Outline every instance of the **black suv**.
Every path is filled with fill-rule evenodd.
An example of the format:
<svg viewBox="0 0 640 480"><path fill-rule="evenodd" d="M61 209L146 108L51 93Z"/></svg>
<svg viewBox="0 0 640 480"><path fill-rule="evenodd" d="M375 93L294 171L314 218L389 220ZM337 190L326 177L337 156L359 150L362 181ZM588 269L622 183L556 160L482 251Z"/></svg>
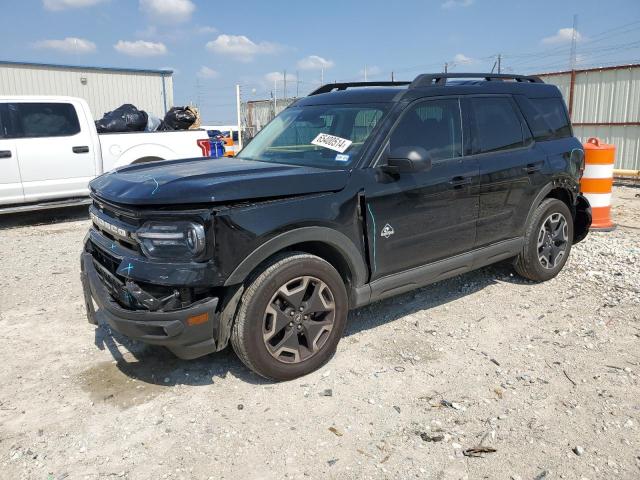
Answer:
<svg viewBox="0 0 640 480"><path fill-rule="evenodd" d="M136 340L166 346L180 358L190 359L221 350L230 342L242 361L261 376L279 380L293 379L319 368L334 354L350 309L506 259L512 259L518 274L538 282L554 278L566 263L572 244L585 238L591 223L590 205L578 191L584 155L580 142L575 138L559 90L536 77L488 74L423 74L411 82L346 83L326 85L294 103L264 128L235 158L206 161L190 159L133 165L103 175L92 182L91 226L82 255L82 278L89 321L96 324L100 314L113 329Z"/></svg>

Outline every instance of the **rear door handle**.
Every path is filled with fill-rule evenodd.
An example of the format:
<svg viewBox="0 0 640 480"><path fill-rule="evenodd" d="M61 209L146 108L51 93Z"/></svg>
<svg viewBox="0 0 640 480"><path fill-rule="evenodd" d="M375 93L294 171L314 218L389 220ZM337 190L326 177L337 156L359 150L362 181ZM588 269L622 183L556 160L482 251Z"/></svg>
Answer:
<svg viewBox="0 0 640 480"><path fill-rule="evenodd" d="M4 151L0 151L0 158L11 158L12 156L12 152L9 150L2 150Z"/></svg>
<svg viewBox="0 0 640 480"><path fill-rule="evenodd" d="M471 184L472 183L472 179L468 177L457 176L452 178L449 182L450 185L454 188L459 188L465 185Z"/></svg>
<svg viewBox="0 0 640 480"><path fill-rule="evenodd" d="M541 170L542 168L542 164L540 163L531 163L524 167L525 171L530 174L530 173L534 173Z"/></svg>
<svg viewBox="0 0 640 480"><path fill-rule="evenodd" d="M84 153L88 153L89 151L89 147L87 146L73 146L72 149L73 153L79 154Z"/></svg>

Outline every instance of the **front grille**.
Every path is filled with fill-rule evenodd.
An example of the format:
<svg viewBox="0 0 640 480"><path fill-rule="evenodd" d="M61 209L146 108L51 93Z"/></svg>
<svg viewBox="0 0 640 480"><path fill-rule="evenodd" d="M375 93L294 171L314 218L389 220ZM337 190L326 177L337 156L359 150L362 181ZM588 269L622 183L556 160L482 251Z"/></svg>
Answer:
<svg viewBox="0 0 640 480"><path fill-rule="evenodd" d="M115 275L117 274L117 269L119 265L120 261L115 258L98 247L95 244L91 243L92 247L92 255L95 261L99 263L103 267L111 273Z"/></svg>

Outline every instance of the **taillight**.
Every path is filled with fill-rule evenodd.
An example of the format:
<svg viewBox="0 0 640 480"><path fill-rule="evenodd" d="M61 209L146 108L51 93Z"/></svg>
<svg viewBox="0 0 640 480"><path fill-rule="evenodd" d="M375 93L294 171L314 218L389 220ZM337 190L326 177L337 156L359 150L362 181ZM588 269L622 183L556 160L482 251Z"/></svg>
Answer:
<svg viewBox="0 0 640 480"><path fill-rule="evenodd" d="M197 144L200 149L201 149L203 158L204 157L210 157L211 153L211 146L210 141L207 137L207 139L201 139L197 140Z"/></svg>

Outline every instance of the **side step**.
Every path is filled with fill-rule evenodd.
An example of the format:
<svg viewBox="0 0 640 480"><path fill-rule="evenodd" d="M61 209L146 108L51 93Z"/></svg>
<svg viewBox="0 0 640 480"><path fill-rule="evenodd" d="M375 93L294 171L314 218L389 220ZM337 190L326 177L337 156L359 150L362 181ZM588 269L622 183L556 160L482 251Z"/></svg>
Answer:
<svg viewBox="0 0 640 480"><path fill-rule="evenodd" d="M12 205L5 207L0 206L0 215L6 214L26 212L41 210L60 208L77 206L88 205L92 204L92 199L88 197L83 197L81 198L77 198L37 203L17 205Z"/></svg>

